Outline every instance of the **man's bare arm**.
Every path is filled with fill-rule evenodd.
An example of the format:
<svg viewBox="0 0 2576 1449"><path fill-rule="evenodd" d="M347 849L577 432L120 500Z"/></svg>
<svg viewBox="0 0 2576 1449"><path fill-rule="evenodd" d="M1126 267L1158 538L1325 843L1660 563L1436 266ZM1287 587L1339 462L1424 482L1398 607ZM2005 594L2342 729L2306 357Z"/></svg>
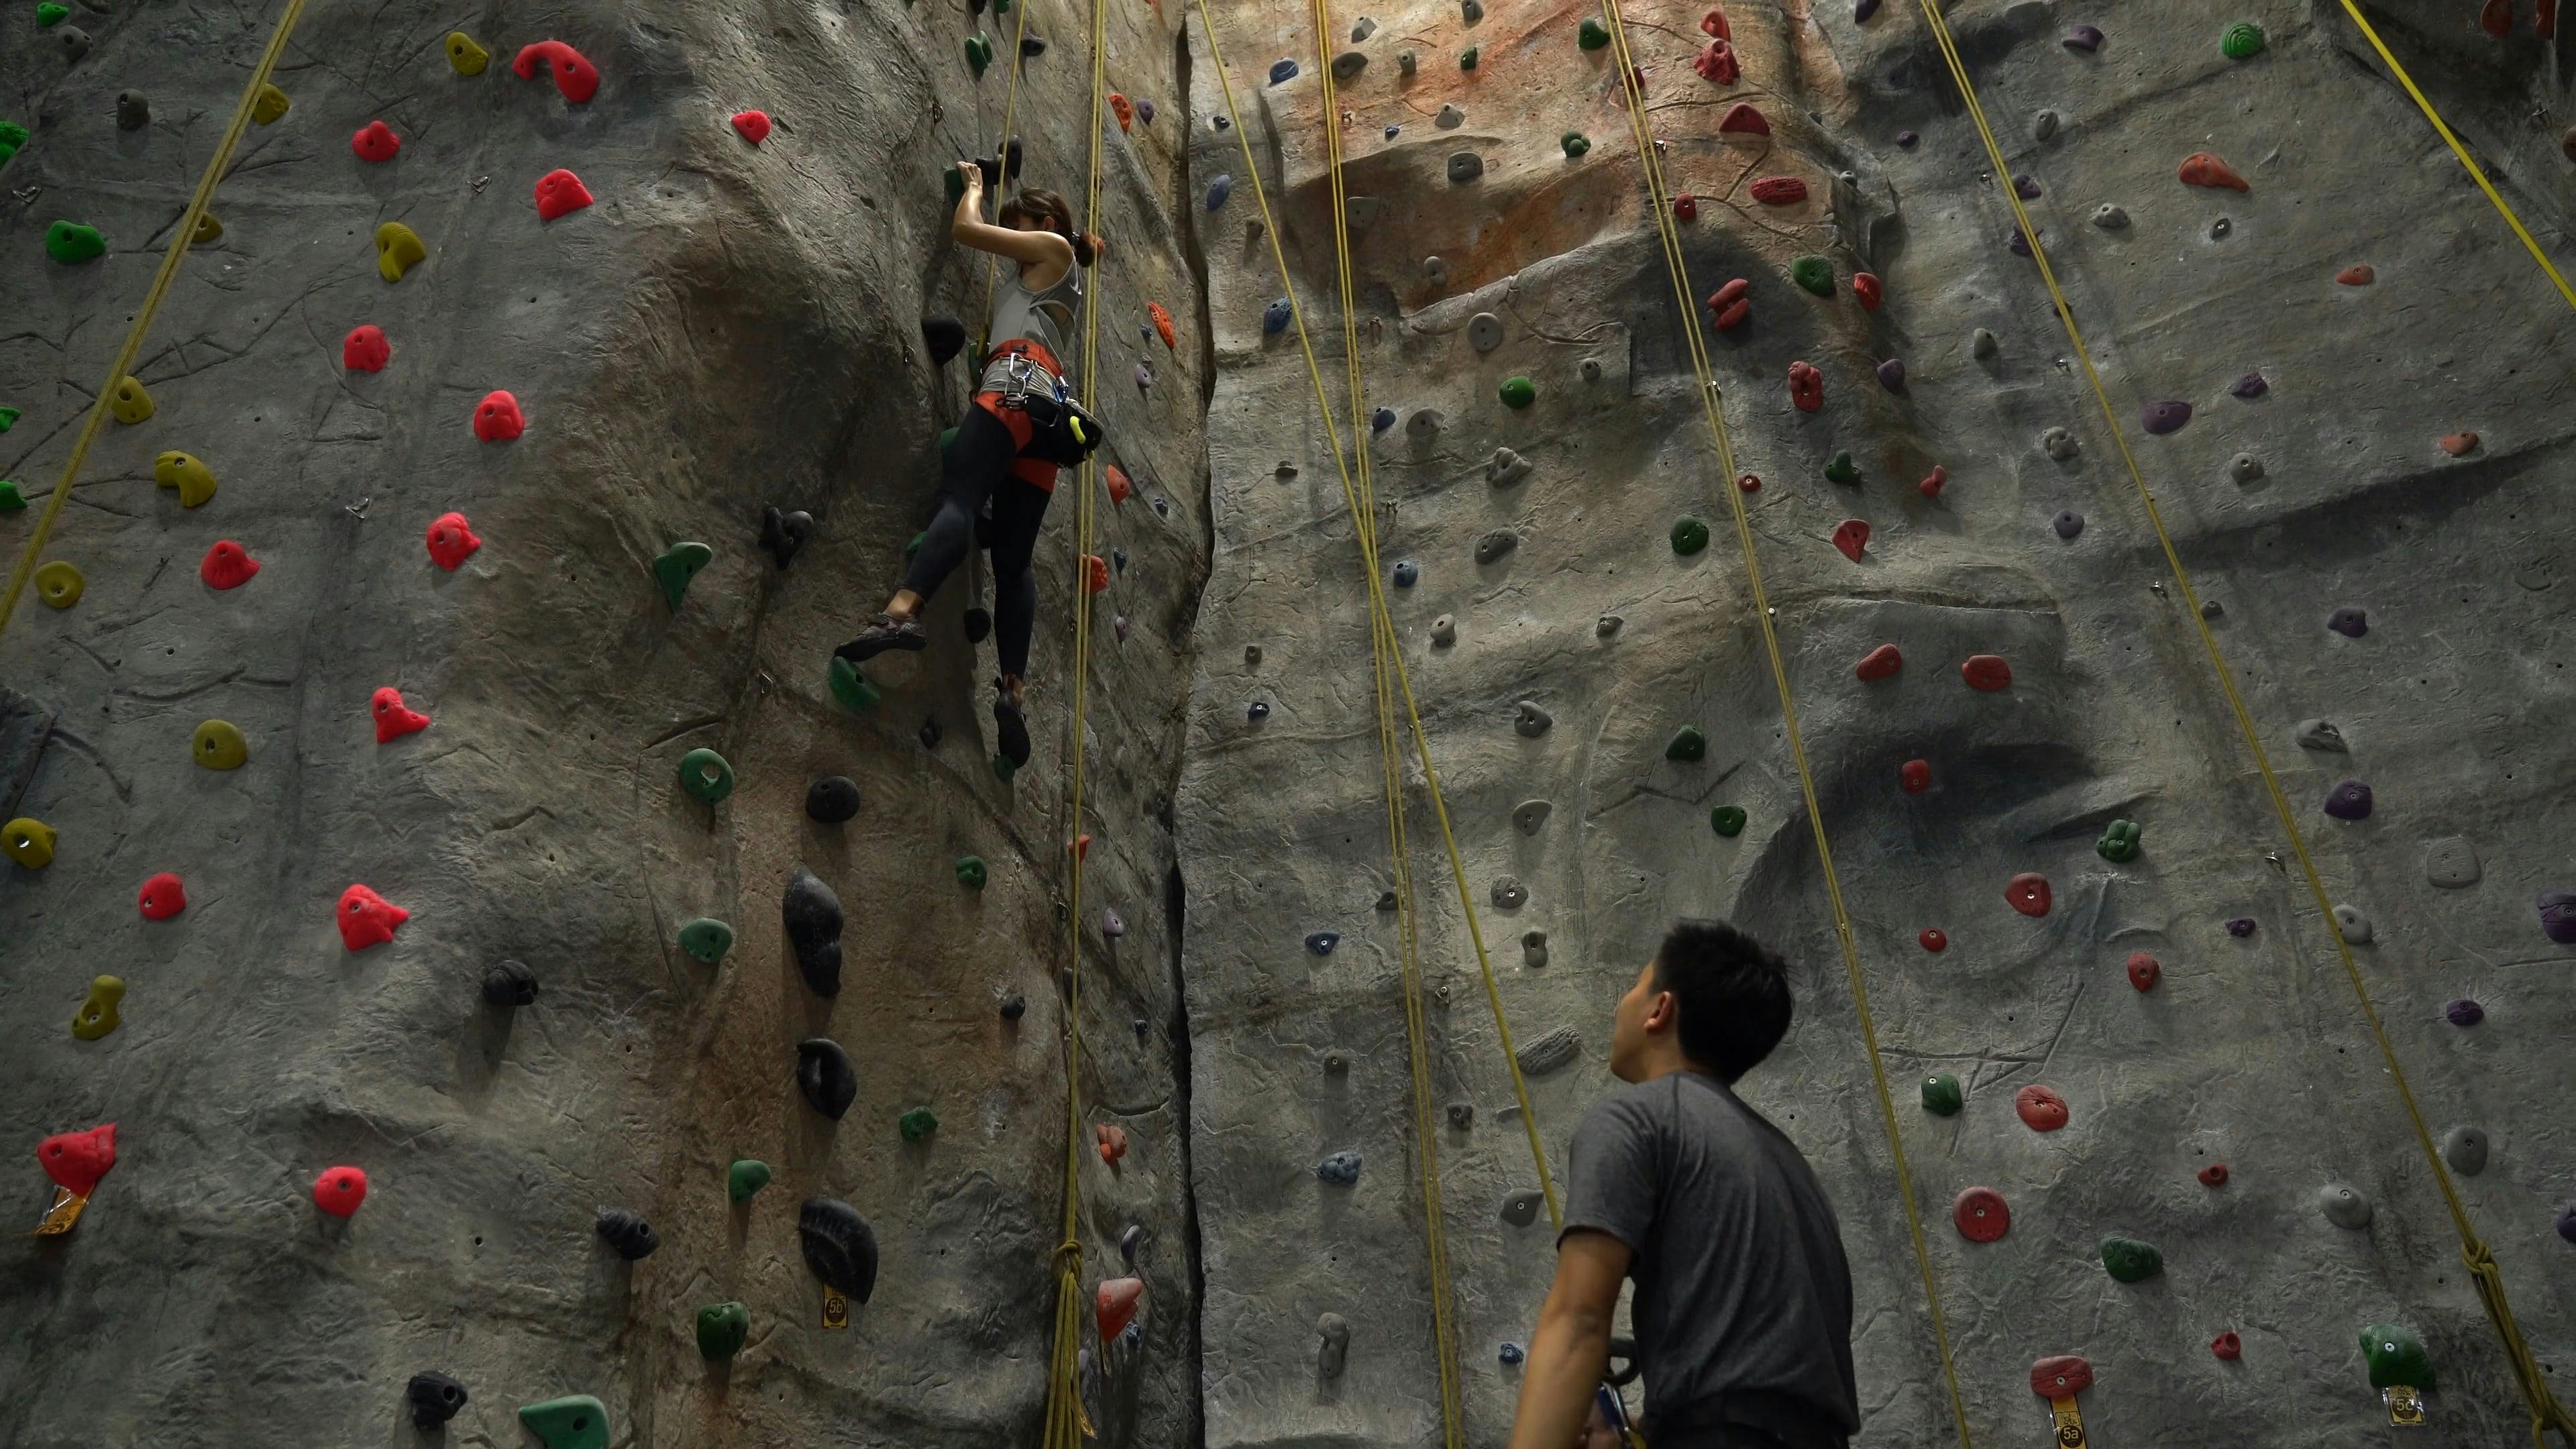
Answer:
<svg viewBox="0 0 2576 1449"><path fill-rule="evenodd" d="M1557 1273L1532 1337L1509 1449L1567 1449L1581 1439L1595 1387L1606 1371L1613 1314L1633 1254L1626 1244L1605 1233L1577 1228L1560 1243Z"/></svg>

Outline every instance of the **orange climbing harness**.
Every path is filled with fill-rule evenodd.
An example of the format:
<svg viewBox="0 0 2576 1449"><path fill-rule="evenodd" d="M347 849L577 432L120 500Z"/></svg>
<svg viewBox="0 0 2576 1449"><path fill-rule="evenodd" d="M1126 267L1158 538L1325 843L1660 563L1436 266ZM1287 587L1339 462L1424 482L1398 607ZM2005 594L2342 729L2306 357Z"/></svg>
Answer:
<svg viewBox="0 0 2576 1449"><path fill-rule="evenodd" d="M216 190L250 121L261 90L266 86L304 10L306 0L288 0L271 38L249 77L229 121L176 227L160 266L84 422L55 487L10 576L5 595L0 595L0 633L4 630L109 412L110 400L130 370Z"/></svg>
<svg viewBox="0 0 2576 1449"><path fill-rule="evenodd" d="M1927 1304L1941 1371L1961 1449L1974 1445L1953 1360L1940 1293L1930 1259L1909 1166L1853 932L1822 817L1820 803L1754 547L1750 524L1723 410L1723 396L1712 375L1703 329L1698 325L1691 284L1642 88L1642 73L1633 58L1619 0L1604 0L1605 18L1628 107L1633 136L1674 293L1681 335L1687 340L1702 405L1719 464L1715 491L1727 498L1745 567L1752 607L1782 712L1784 732L1798 780L1894 1166L1897 1188Z"/></svg>
<svg viewBox="0 0 2576 1449"><path fill-rule="evenodd" d="M2334 913L2320 874L2225 657L2203 614L2199 597L2128 443L2038 234L2009 179L2011 174L1936 0L1918 0L1928 25L1979 133L2002 192L2041 275L2174 579L2185 616L2191 621L2254 762L2398 1095L2460 1239L2462 1255L2529 1409L2535 1447L2550 1430L2576 1446L2576 1417L2556 1401L2512 1315L2501 1274L2490 1249L2476 1234L2454 1182L2439 1152Z"/></svg>

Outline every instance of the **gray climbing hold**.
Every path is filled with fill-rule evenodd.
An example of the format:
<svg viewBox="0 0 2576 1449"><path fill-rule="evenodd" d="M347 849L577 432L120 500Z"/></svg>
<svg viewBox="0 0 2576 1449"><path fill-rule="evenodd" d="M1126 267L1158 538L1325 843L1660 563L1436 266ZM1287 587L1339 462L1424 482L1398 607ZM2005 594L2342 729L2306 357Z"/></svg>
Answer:
<svg viewBox="0 0 2576 1449"><path fill-rule="evenodd" d="M1524 835L1535 835L1542 827L1552 812L1552 803L1541 799L1533 799L1520 803L1513 811L1513 821Z"/></svg>
<svg viewBox="0 0 2576 1449"><path fill-rule="evenodd" d="M1340 1377L1345 1370L1351 1329L1348 1321L1339 1314L1327 1312L1320 1315L1318 1322L1319 1345L1318 1354L1318 1369L1320 1376L1329 1379Z"/></svg>
<svg viewBox="0 0 2576 1449"><path fill-rule="evenodd" d="M2319 1190L2317 1201L2320 1211L2332 1225L2351 1230L2357 1230L2367 1227L2373 1216L2372 1204L2367 1195L2345 1184L2331 1183Z"/></svg>
<svg viewBox="0 0 2576 1449"><path fill-rule="evenodd" d="M1603 374L1602 364L1597 358L1585 357L1578 362L1578 372L1586 382L1598 382Z"/></svg>
<svg viewBox="0 0 2576 1449"><path fill-rule="evenodd" d="M56 42L68 62L76 62L85 57L91 47L91 38L86 31L74 26L62 25L56 30Z"/></svg>
<svg viewBox="0 0 2576 1449"><path fill-rule="evenodd" d="M1406 430L1409 436L1418 440L1426 440L1435 436L1446 421L1444 415L1436 409L1421 408L1412 413L1406 420Z"/></svg>
<svg viewBox="0 0 2576 1449"><path fill-rule="evenodd" d="M2061 540L2072 540L2082 533L2085 521L2082 515L2069 508L2056 513L2051 520L2052 529Z"/></svg>
<svg viewBox="0 0 2576 1449"><path fill-rule="evenodd" d="M2326 622L2327 629L2350 638L2360 638L2368 635L2367 613L2359 607L2345 606L2334 609Z"/></svg>
<svg viewBox="0 0 2576 1449"><path fill-rule="evenodd" d="M2094 225L2105 230L2117 230L2126 228L2129 224L2129 217L2124 208L2114 203L2103 203L2095 208L2090 218Z"/></svg>
<svg viewBox="0 0 2576 1449"><path fill-rule="evenodd" d="M1425 258L1422 264L1422 273L1426 281L1434 285L1445 284L1450 274L1449 266L1441 257L1434 255Z"/></svg>
<svg viewBox="0 0 2576 1449"><path fill-rule="evenodd" d="M1311 932L1305 939L1306 948L1316 956L1321 957L1329 956L1338 943L1339 937L1337 933L1326 931Z"/></svg>
<svg viewBox="0 0 2576 1449"><path fill-rule="evenodd" d="M1447 647L1454 644L1457 636L1454 619L1448 615L1442 615L1435 618L1431 626L1429 637L1435 647Z"/></svg>
<svg viewBox="0 0 2576 1449"><path fill-rule="evenodd" d="M2264 464L2251 454L2240 452L2230 458L2228 466L2231 479L2238 484L2251 483L2265 476Z"/></svg>
<svg viewBox="0 0 2576 1449"><path fill-rule="evenodd" d="M1999 343L1995 334L1986 328L1978 327L1971 332L1971 352L1974 357L1984 359L1993 357L1999 352Z"/></svg>
<svg viewBox="0 0 2576 1449"><path fill-rule="evenodd" d="M1500 1214L1503 1221L1515 1227L1528 1227L1535 1222L1544 1203L1544 1195L1538 1189L1521 1189L1509 1193L1504 1199Z"/></svg>
<svg viewBox="0 0 2576 1449"><path fill-rule="evenodd" d="M1596 636L1605 639L1611 637L1617 633L1624 622L1622 616L1611 614L1601 615L1596 624Z"/></svg>
<svg viewBox="0 0 2576 1449"><path fill-rule="evenodd" d="M1356 1150L1344 1150L1331 1153L1318 1164L1315 1174L1324 1182L1340 1185L1350 1185L1355 1183L1360 1173L1362 1162L1361 1154Z"/></svg>
<svg viewBox="0 0 2576 1449"><path fill-rule="evenodd" d="M1560 1026L1522 1045L1515 1056L1521 1069L1527 1075L1542 1075L1571 1064L1581 1052L1580 1034L1571 1026Z"/></svg>
<svg viewBox="0 0 2576 1449"><path fill-rule="evenodd" d="M643 1216L624 1209L600 1208L594 1220L594 1232L609 1244L619 1257L629 1262L637 1261L652 1254L660 1246L658 1236Z"/></svg>
<svg viewBox="0 0 2576 1449"><path fill-rule="evenodd" d="M2463 1125L2452 1128L2443 1138L2442 1149L2446 1163L2453 1171L2464 1176L2474 1176L2482 1172L2487 1162L2489 1150L2489 1138L2481 1128Z"/></svg>
<svg viewBox="0 0 2576 1449"><path fill-rule="evenodd" d="M1395 911L1399 905L1397 893L1390 889L1383 892L1376 903L1376 909L1381 912Z"/></svg>
<svg viewBox="0 0 2576 1449"><path fill-rule="evenodd" d="M1531 930L1523 934L1522 941L1525 965L1534 968L1542 968L1548 964L1547 934L1542 930Z"/></svg>
<svg viewBox="0 0 2576 1449"><path fill-rule="evenodd" d="M2080 452L2080 445L2068 429L2061 427L2051 427L2042 434L2041 445L2045 454L2053 460L2062 462L2074 459Z"/></svg>
<svg viewBox="0 0 2576 1449"><path fill-rule="evenodd" d="M1523 481L1533 470L1535 465L1510 448L1498 447L1488 461L1485 471L1486 480L1495 487L1504 487Z"/></svg>
<svg viewBox="0 0 2576 1449"><path fill-rule="evenodd" d="M1528 890L1515 876L1505 875L1496 878L1489 889L1489 898L1495 907L1501 909L1516 909L1528 901Z"/></svg>
<svg viewBox="0 0 2576 1449"><path fill-rule="evenodd" d="M1331 62L1331 70L1337 80L1346 81L1354 78L1367 66L1368 58L1362 51L1350 50L1336 55Z"/></svg>
<svg viewBox="0 0 2576 1449"><path fill-rule="evenodd" d="M1456 1130L1466 1130L1471 1127L1474 1114L1473 1103L1451 1103L1446 1108L1449 1125Z"/></svg>
<svg viewBox="0 0 2576 1449"><path fill-rule="evenodd" d="M485 971L481 984L482 994L486 1002L496 1007L509 1008L534 1004L539 994L539 981L532 969L518 961L505 959Z"/></svg>
<svg viewBox="0 0 2576 1449"><path fill-rule="evenodd" d="M796 957L801 975L814 993L830 999L839 992L842 958L840 939L844 920L841 905L828 885L800 864L788 883L782 899L782 918L787 938Z"/></svg>
<svg viewBox="0 0 2576 1449"><path fill-rule="evenodd" d="M1480 0L1461 0L1462 16L1465 23L1474 24L1483 18L1484 12Z"/></svg>
<svg viewBox="0 0 2576 1449"><path fill-rule="evenodd" d="M1418 61L1414 50L1408 48L1399 50L1397 57L1398 68L1403 75L1410 76L1416 73Z"/></svg>
<svg viewBox="0 0 2576 1449"><path fill-rule="evenodd" d="M855 1069L845 1050L830 1038L817 1037L800 1042L798 1046L797 1082L801 1093L814 1110L835 1121L841 1119L854 1101L857 1091Z"/></svg>
<svg viewBox="0 0 2576 1449"><path fill-rule="evenodd" d="M1463 110L1453 103L1443 105L1441 109L1435 116L1434 125L1441 129L1457 129L1463 125L1465 118Z"/></svg>
<svg viewBox="0 0 2576 1449"><path fill-rule="evenodd" d="M2426 848L2424 866L2428 880L2434 886L2447 889L2459 889L2475 884L2482 876L2481 862L2471 841L2461 835L2431 841Z"/></svg>
<svg viewBox="0 0 2576 1449"><path fill-rule="evenodd" d="M2336 725L2322 718L2301 720L2295 727L2295 742L2303 748L2316 752L2348 753L2348 746Z"/></svg>
<svg viewBox="0 0 2576 1449"><path fill-rule="evenodd" d="M119 93L116 99L116 123L119 129L130 132L143 129L150 123L150 109L148 98L140 91L126 90Z"/></svg>
<svg viewBox="0 0 2576 1449"><path fill-rule="evenodd" d="M1468 340L1478 352L1490 352L1503 341L1503 326L1500 318L1491 312L1479 312L1470 318L1467 329Z"/></svg>
<svg viewBox="0 0 2576 1449"><path fill-rule="evenodd" d="M2209 599L2202 602L2200 609L2201 616L2205 619L2215 620L2224 614L2224 609L2217 599Z"/></svg>
<svg viewBox="0 0 2576 1449"><path fill-rule="evenodd" d="M1450 154L1446 161L1446 174L1451 183L1465 183L1476 179L1482 175L1484 167L1481 157L1471 151L1461 151Z"/></svg>
<svg viewBox="0 0 2576 1449"><path fill-rule="evenodd" d="M1377 23L1372 17L1362 16L1353 24L1349 38L1355 43L1365 41L1377 31Z"/></svg>
<svg viewBox="0 0 2576 1449"><path fill-rule="evenodd" d="M2031 125L2031 132L2035 140L2044 142L2055 136L2061 127L2062 118L2056 110L2042 109L2034 115Z"/></svg>
<svg viewBox="0 0 2576 1449"><path fill-rule="evenodd" d="M1488 532L1479 539L1474 550L1475 561L1481 565L1494 563L1516 548L1520 540L1516 533L1507 529L1499 529Z"/></svg>
<svg viewBox="0 0 2576 1449"><path fill-rule="evenodd" d="M1348 1055L1341 1050L1328 1051L1323 1057L1322 1064L1326 1074L1333 1076L1343 1076L1347 1074L1350 1065Z"/></svg>
<svg viewBox="0 0 2576 1449"><path fill-rule="evenodd" d="M1517 733L1526 738L1536 738L1546 733L1552 724L1552 715L1532 701L1522 700L1516 706L1515 728Z"/></svg>
<svg viewBox="0 0 2576 1449"><path fill-rule="evenodd" d="M1345 211L1348 224L1354 230L1365 230L1375 221L1379 208L1378 198L1365 196L1348 196L1345 203Z"/></svg>
<svg viewBox="0 0 2576 1449"><path fill-rule="evenodd" d="M2338 904L2332 907L2332 914L2339 932L2348 944L2368 944L2373 938L2373 925L2366 913L2348 904Z"/></svg>

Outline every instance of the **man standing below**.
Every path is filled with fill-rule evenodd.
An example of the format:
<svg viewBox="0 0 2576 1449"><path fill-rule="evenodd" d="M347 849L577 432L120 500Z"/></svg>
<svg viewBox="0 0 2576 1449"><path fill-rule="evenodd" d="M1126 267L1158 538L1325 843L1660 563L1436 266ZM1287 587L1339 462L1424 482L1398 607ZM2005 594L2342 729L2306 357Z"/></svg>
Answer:
<svg viewBox="0 0 2576 1449"><path fill-rule="evenodd" d="M1771 1053L1789 1027L1793 1006L1780 957L1725 923L1686 920L1676 924L1616 1008L1610 1068L1627 1085L1596 1105L1580 1123L1570 1144L1566 1211L1555 1280L1533 1335L1509 1449L1566 1449L1578 1443L1606 1362L1621 1280L1635 1279L1631 1319L1647 1395L1643 1432L1651 1449L1841 1449L1860 1426L1850 1340L1853 1294L1833 1210L1811 1168L1788 1138L1734 1094L1732 1083Z"/></svg>

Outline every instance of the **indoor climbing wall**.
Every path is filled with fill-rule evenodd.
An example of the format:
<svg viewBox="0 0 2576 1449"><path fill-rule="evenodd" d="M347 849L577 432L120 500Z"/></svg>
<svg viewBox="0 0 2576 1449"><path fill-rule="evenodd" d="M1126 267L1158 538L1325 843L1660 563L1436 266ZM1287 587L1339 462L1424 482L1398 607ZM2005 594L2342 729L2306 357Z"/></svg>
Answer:
<svg viewBox="0 0 2576 1449"><path fill-rule="evenodd" d="M1099 414L1107 420L1082 815L1068 812L1076 509L1070 475L1042 543L1034 760L1012 777L994 767L985 569L937 597L928 654L834 679L827 661L893 588L970 377L955 344L987 306L988 267L948 239L947 171L1019 130L1024 179L1085 201L1094 92L1089 12L1066 4L753 3L34 5L1 16L0 549L42 565L0 638L1 1016L19 1044L0 1073L19 1218L1 1270L14 1327L0 1353L0 1441L13 1445L1034 1443L1046 1393L1068 1156L1064 1052L1068 845L1089 839L1084 900L1123 925L1084 952L1077 1196L1085 1404L1108 1443L1180 1444L1194 1435L1194 1312L1171 804L1206 529L1200 433L1206 350L1184 195L1181 54L1150 6L1108 17L1106 78L1139 121L1099 104ZM59 516L46 508L131 322L158 307ZM243 101L252 117L199 225L190 193ZM193 237L164 296L155 269L180 234Z"/></svg>
<svg viewBox="0 0 2576 1449"><path fill-rule="evenodd" d="M1339 125L1383 586L1549 1161L1607 1078L1610 1008L1675 914L1734 917L1792 957L1799 1024L1743 1089L1825 1174L1855 1266L1865 1444L1958 1443L1924 1277L1938 1289L1963 1421L1978 1445L2052 1444L2070 1414L2101 1444L2356 1444L2393 1432L2381 1390L2430 1389L2416 1444L2521 1443L2531 1414L2470 1280L2427 1146L2498 1265L2541 1383L2576 1363L2576 1152L2562 1126L2576 1019L2566 746L2568 539L2555 488L2570 307L2333 2L1960 0L1947 21L2007 164L1997 172L1917 4L1627 3L1624 29L1662 154L1667 201L1650 199L1603 10L1517 0L1333 6L1322 48L1305 5L1226 6L1195 46L1193 144L1219 371L1208 426L1216 541L1182 799L1208 1442L1430 1444L1443 1438L1421 1153L1436 1147L1468 1442L1500 1442L1553 1253L1531 1155L1422 772L1404 748L1437 1126L1416 1132L1369 660L1369 580L1299 339L1310 330L1343 440L1351 441L1325 127ZM2369 7L2546 247L2566 223L2560 65L2529 4ZM1887 1077L1879 1094L1737 538L1730 489L1745 507ZM2253 722L2403 1077L2392 1075L2201 639L2204 623ZM2105 420L2004 187L2026 207L2108 394ZM1684 328L1700 331L1741 476L1717 461ZM2132 452L2201 602L2186 603L2122 456ZM1690 284L1678 308L1658 237L1669 224Z"/></svg>

